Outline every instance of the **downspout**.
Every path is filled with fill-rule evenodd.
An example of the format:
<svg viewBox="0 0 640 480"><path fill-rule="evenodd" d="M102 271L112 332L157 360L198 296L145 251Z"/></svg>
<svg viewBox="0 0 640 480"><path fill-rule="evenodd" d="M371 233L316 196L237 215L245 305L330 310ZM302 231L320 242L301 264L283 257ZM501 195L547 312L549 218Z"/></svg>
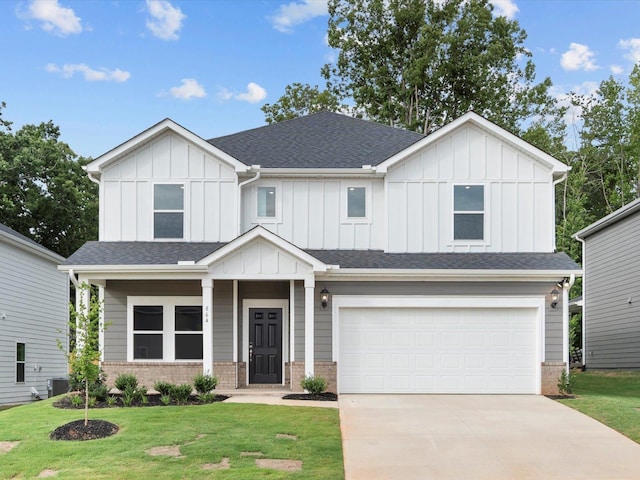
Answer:
<svg viewBox="0 0 640 480"><path fill-rule="evenodd" d="M242 225L242 207L241 209L242 201L242 187L243 187L258 180L261 176L261 172L257 171L255 176L243 182L238 185L238 197L237 201L238 209L238 213L237 236L241 235ZM253 165L249 168L252 170L257 170L261 167L258 165Z"/></svg>
<svg viewBox="0 0 640 480"><path fill-rule="evenodd" d="M582 249L582 296L581 319L582 341L582 353L581 357L583 370L586 366L586 319L585 313L586 301L586 243L583 239L579 237L574 235L573 237L581 243Z"/></svg>
<svg viewBox="0 0 640 480"><path fill-rule="evenodd" d="M562 174L562 176L553 182L553 187L554 201L552 205L552 209L551 216L554 220L553 225L553 250L555 251L557 250L556 235L557 235L556 228L556 214L555 210L556 206L556 200L555 195L556 191L555 187L566 180L568 176L568 171Z"/></svg>

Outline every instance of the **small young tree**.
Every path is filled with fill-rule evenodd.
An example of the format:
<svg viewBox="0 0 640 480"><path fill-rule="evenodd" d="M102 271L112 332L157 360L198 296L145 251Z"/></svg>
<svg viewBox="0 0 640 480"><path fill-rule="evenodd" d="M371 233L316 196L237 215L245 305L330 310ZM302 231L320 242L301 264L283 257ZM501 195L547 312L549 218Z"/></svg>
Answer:
<svg viewBox="0 0 640 480"><path fill-rule="evenodd" d="M75 294L80 295L79 310L75 309L73 305L70 306L70 322L69 326L70 332L75 332L75 341L72 349L68 350L62 342L58 341L58 348L65 352L71 372L84 384L85 406L85 426L88 425L89 393L89 385L97 382L100 377L100 371L99 362L101 354L99 339L101 328L99 320L102 306L98 299L94 296L90 296L90 285L83 283ZM84 299L91 297L88 311L85 309Z"/></svg>

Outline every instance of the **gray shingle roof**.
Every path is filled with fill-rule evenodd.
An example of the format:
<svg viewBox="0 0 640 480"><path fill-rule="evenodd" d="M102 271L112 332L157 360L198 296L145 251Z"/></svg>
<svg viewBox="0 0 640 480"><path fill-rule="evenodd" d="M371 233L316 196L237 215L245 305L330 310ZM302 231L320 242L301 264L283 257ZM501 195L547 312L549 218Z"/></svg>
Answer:
<svg viewBox="0 0 640 480"><path fill-rule="evenodd" d="M579 266L563 253L387 253L377 250L305 250L311 255L327 264L338 265L342 268L405 269L427 269L516 270L580 270ZM102 242L92 241L85 244L63 263L68 266L79 265L176 265L178 261L198 261L225 245L224 243L151 242Z"/></svg>
<svg viewBox="0 0 640 480"><path fill-rule="evenodd" d="M39 247L44 248L39 244L30 238L16 231L9 227L4 224L0 223L0 231L17 238L32 244Z"/></svg>
<svg viewBox="0 0 640 480"><path fill-rule="evenodd" d="M325 111L262 127L208 140L212 144L247 165L259 165L264 168L360 168L364 165L376 165L422 139L424 135L381 124L330 112Z"/></svg>

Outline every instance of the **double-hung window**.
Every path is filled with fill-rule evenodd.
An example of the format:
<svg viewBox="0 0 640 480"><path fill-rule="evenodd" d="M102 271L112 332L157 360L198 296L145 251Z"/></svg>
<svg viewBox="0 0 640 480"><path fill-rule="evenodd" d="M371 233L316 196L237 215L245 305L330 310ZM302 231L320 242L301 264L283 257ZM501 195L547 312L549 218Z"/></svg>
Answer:
<svg viewBox="0 0 640 480"><path fill-rule="evenodd" d="M485 201L483 185L454 185L453 236L454 240L484 240Z"/></svg>
<svg viewBox="0 0 640 480"><path fill-rule="evenodd" d="M153 205L154 209L154 238L159 239L182 239L184 236L184 184L154 184L154 191Z"/></svg>
<svg viewBox="0 0 640 480"><path fill-rule="evenodd" d="M25 383L25 374L26 352L26 343L16 343L16 383Z"/></svg>
<svg viewBox="0 0 640 480"><path fill-rule="evenodd" d="M203 328L202 301L201 297L128 297L128 327L129 335L127 354L129 360L153 361L203 360Z"/></svg>

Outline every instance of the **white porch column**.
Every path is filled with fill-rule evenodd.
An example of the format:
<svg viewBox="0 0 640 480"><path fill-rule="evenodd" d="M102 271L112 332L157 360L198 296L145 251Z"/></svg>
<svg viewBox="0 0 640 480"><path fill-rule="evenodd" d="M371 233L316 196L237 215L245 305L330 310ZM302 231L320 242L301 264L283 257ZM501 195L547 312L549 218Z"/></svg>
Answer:
<svg viewBox="0 0 640 480"><path fill-rule="evenodd" d="M305 376L314 376L314 302L315 280L314 278L309 278L304 280L305 294L305 351L304 355L305 363Z"/></svg>
<svg viewBox="0 0 640 480"><path fill-rule="evenodd" d="M203 324L203 375L209 375L213 374L213 288L213 280L207 278L202 280Z"/></svg>
<svg viewBox="0 0 640 480"><path fill-rule="evenodd" d="M289 308L289 355L290 369L292 373L293 369L293 365L292 365L295 360L295 281L290 279Z"/></svg>
<svg viewBox="0 0 640 480"><path fill-rule="evenodd" d="M567 374L570 370L569 349L569 292L570 286L563 281L562 294L562 310L563 317L562 321L563 341L563 362L565 362Z"/></svg>

